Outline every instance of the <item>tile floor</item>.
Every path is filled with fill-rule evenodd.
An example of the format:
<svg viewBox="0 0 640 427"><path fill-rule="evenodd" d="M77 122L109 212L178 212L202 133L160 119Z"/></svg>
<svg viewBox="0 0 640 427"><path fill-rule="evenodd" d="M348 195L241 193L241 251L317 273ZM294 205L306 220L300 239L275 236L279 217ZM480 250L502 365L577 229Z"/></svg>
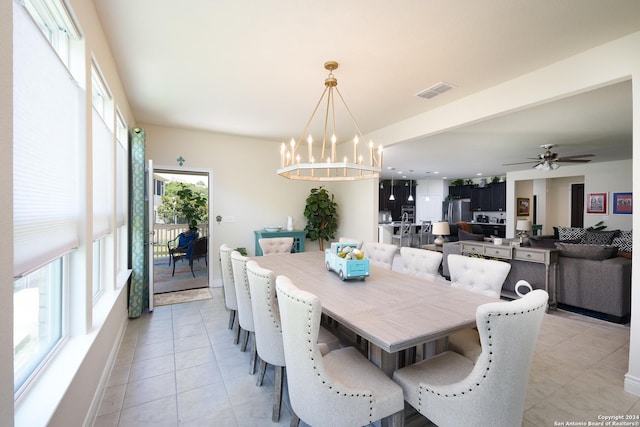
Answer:
<svg viewBox="0 0 640 427"><path fill-rule="evenodd" d="M145 314L138 319L130 320L94 426L228 426L251 427L289 424L291 414L286 396L283 400L282 416L279 423L271 423L273 370L269 370L262 387L255 386L255 376L249 375L249 354L240 352L238 346L233 344L231 331L227 329L228 315L223 302L221 288L213 288L213 299L169 306L157 307L153 314ZM598 421L598 415L640 414L640 398L623 391L623 379L627 369L629 345L629 327L618 325L559 311L545 316L531 370L522 426L555 426L561 423ZM424 418L414 417L408 426L432 425Z"/></svg>

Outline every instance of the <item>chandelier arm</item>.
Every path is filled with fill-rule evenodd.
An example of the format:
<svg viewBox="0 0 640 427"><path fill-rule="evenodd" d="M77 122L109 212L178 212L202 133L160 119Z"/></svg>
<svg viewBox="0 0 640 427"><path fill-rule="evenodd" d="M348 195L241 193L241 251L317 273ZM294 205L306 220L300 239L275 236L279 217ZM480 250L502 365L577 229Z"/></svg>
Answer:
<svg viewBox="0 0 640 427"><path fill-rule="evenodd" d="M363 142L367 141L366 140L355 119L352 113L341 94L338 88L336 86L335 89L339 96L349 115L359 135Z"/></svg>
<svg viewBox="0 0 640 427"><path fill-rule="evenodd" d="M323 91L321 96L318 101L301 135L297 141L295 148L297 150L299 146L311 123L327 91L328 87L326 87Z"/></svg>

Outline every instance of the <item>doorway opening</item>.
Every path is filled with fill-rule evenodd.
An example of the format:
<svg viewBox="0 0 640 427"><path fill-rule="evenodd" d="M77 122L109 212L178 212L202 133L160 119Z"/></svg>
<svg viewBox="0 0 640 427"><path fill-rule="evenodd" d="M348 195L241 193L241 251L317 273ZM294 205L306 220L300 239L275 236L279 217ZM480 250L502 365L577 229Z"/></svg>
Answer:
<svg viewBox="0 0 640 427"><path fill-rule="evenodd" d="M584 228L584 186L583 182L578 184L571 184L571 214L570 227Z"/></svg>
<svg viewBox="0 0 640 427"><path fill-rule="evenodd" d="M209 173L203 172L155 169L153 196L154 266L153 270L154 294L182 291L209 287L209 258L208 254L209 240L208 214L209 210Z"/></svg>

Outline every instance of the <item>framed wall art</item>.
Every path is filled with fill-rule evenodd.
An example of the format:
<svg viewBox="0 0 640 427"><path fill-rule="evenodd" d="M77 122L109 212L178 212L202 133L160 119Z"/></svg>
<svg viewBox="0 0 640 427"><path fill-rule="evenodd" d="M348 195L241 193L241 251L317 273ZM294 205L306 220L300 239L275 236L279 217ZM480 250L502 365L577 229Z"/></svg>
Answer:
<svg viewBox="0 0 640 427"><path fill-rule="evenodd" d="M517 216L528 216L530 211L530 199L528 198L517 198Z"/></svg>
<svg viewBox="0 0 640 427"><path fill-rule="evenodd" d="M632 192L622 192L620 193L613 193L613 214L632 214Z"/></svg>
<svg viewBox="0 0 640 427"><path fill-rule="evenodd" d="M589 214L607 214L607 199L608 193L588 193L586 203L586 212Z"/></svg>

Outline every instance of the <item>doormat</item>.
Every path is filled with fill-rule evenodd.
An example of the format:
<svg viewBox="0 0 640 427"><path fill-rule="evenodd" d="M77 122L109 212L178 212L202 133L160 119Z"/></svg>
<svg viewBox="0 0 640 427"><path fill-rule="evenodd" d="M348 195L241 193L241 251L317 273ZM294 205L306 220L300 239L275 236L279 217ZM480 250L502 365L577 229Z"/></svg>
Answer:
<svg viewBox="0 0 640 427"><path fill-rule="evenodd" d="M154 295L154 306L161 306L184 303L201 300L211 299L212 297L209 288L203 288L199 289L196 289L181 291L158 294Z"/></svg>

